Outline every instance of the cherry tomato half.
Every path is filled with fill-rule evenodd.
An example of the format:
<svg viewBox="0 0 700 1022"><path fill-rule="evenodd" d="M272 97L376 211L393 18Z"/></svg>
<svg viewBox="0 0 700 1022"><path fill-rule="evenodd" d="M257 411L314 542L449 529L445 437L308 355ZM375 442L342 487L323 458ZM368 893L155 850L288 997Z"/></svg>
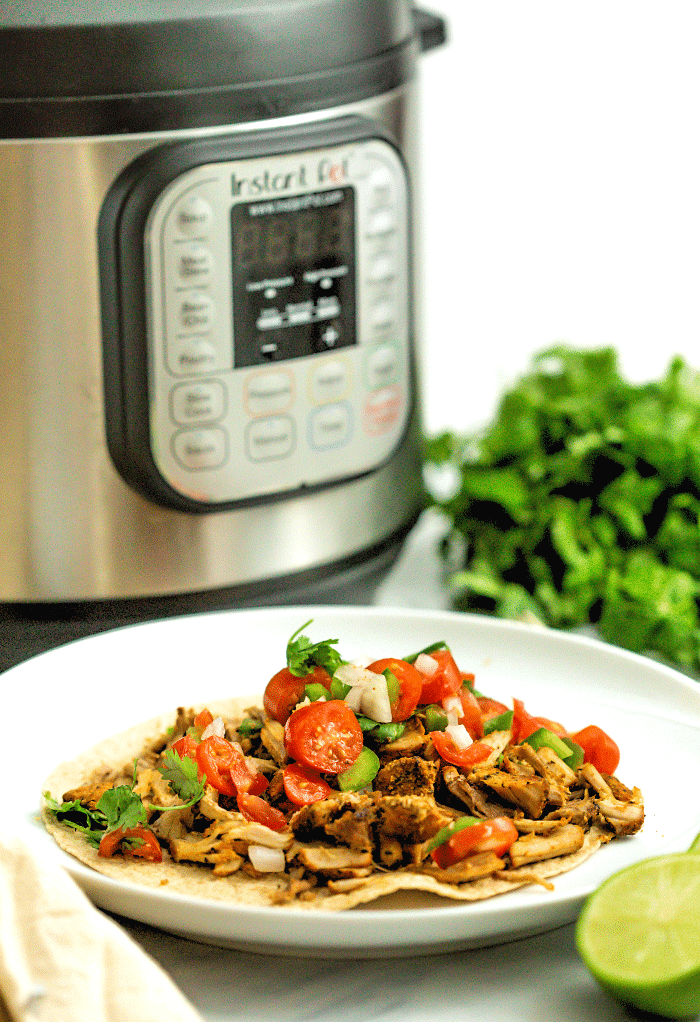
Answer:
<svg viewBox="0 0 700 1022"><path fill-rule="evenodd" d="M522 700L514 699L514 715L512 725L513 742L517 744L532 734L540 728L544 727L560 737L568 736L566 729L558 722L539 716L533 716L526 711Z"/></svg>
<svg viewBox="0 0 700 1022"><path fill-rule="evenodd" d="M342 699L315 702L295 710L288 719L285 726L285 746L290 757L303 765L322 772L341 773L354 763L363 747L363 734L355 714Z"/></svg>
<svg viewBox="0 0 700 1022"><path fill-rule="evenodd" d="M140 825L126 830L122 828L107 832L102 838L98 850L98 855L102 857L110 857L119 850L125 856L143 858L149 861L162 862L162 851L154 833L145 826ZM128 843L121 847L122 842L136 838L137 842L134 846Z"/></svg>
<svg viewBox="0 0 700 1022"><path fill-rule="evenodd" d="M249 768L242 753L232 743L214 734L197 745L196 755L198 766L205 775L209 784L221 793L232 797L243 792L259 795L268 787L267 779L261 774Z"/></svg>
<svg viewBox="0 0 700 1022"><path fill-rule="evenodd" d="M248 821L258 823L268 827L273 830L280 830L287 825L287 821L283 813L258 796L241 791L237 799L238 808L241 813Z"/></svg>
<svg viewBox="0 0 700 1022"><path fill-rule="evenodd" d="M482 738L484 734L483 721L480 704L477 699L466 685L463 685L458 694L462 704L462 712L458 722L465 726L471 738L475 740Z"/></svg>
<svg viewBox="0 0 700 1022"><path fill-rule="evenodd" d="M487 697L477 697L477 701L480 709L482 720L485 721L507 712L509 708L505 704Z"/></svg>
<svg viewBox="0 0 700 1022"><path fill-rule="evenodd" d="M592 764L598 771L609 775L614 774L620 760L620 749L609 735L595 725L589 725L571 736L573 741L584 749L584 761Z"/></svg>
<svg viewBox="0 0 700 1022"><path fill-rule="evenodd" d="M465 748L457 745L449 733L445 731L431 731L430 737L440 757L447 762L460 767L471 767L487 758L493 751L489 745L477 741Z"/></svg>
<svg viewBox="0 0 700 1022"><path fill-rule="evenodd" d="M403 721L412 715L420 700L423 687L423 678L417 669L412 665L401 659L385 658L376 661L369 665L369 670L378 674L382 674L386 671L390 672L398 682L399 691L395 699L391 703L392 721Z"/></svg>
<svg viewBox="0 0 700 1022"><path fill-rule="evenodd" d="M204 731L213 721L213 716L209 710L205 708L196 715L194 719L194 726L202 731Z"/></svg>
<svg viewBox="0 0 700 1022"><path fill-rule="evenodd" d="M326 799L332 794L332 789L323 779L318 772L302 766L298 763L292 763L285 767L283 773L283 785L288 799L296 805L302 806Z"/></svg>
<svg viewBox="0 0 700 1022"><path fill-rule="evenodd" d="M197 742L191 734L187 734L173 743L172 748L182 759L188 757L196 761L197 759Z"/></svg>
<svg viewBox="0 0 700 1022"><path fill-rule="evenodd" d="M438 669L431 675L422 675L423 681L422 691L419 700L420 705L440 702L447 696L455 693L462 687L462 676L449 649L442 649L429 654L438 664Z"/></svg>
<svg viewBox="0 0 700 1022"><path fill-rule="evenodd" d="M441 868L446 868L473 854L490 851L499 856L503 855L519 837L518 832L512 821L505 817L498 817L477 823L459 830L450 838L431 852L432 860Z"/></svg>
<svg viewBox="0 0 700 1022"><path fill-rule="evenodd" d="M263 704L268 716L282 724L286 723L289 716L299 702L303 700L306 684L320 684L330 692L331 677L323 667L316 666L313 672L302 677L295 676L288 668L284 668L275 674L268 683L263 694Z"/></svg>

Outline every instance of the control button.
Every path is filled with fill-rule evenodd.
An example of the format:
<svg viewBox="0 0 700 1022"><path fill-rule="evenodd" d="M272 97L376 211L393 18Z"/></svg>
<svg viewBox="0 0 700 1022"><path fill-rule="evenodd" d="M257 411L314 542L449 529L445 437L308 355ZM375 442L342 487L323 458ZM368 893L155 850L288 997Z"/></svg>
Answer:
<svg viewBox="0 0 700 1022"><path fill-rule="evenodd" d="M280 328L284 325L282 313L277 308L263 308L256 323L256 328L261 331Z"/></svg>
<svg viewBox="0 0 700 1022"><path fill-rule="evenodd" d="M339 446L347 442L351 433L351 416L350 407L347 402L328 405L314 411L310 417L309 428L310 445L317 449L326 449Z"/></svg>
<svg viewBox="0 0 700 1022"><path fill-rule="evenodd" d="M210 225L212 218L212 208L205 200L198 196L194 195L182 201L177 207L175 214L178 230L183 234L190 236L204 234Z"/></svg>
<svg viewBox="0 0 700 1022"><path fill-rule="evenodd" d="M201 245L192 243L188 245L180 251L178 265L180 277L187 283L200 283L209 279L212 274L214 266L213 256L209 250Z"/></svg>
<svg viewBox="0 0 700 1022"><path fill-rule="evenodd" d="M225 413L226 395L224 387L220 380L179 384L173 390L171 394L171 414L174 421L182 425L214 420L220 418Z"/></svg>
<svg viewBox="0 0 700 1022"><path fill-rule="evenodd" d="M185 374L202 374L216 370L217 366L217 352L214 346L207 341L196 338L184 340L180 343L176 357L176 371Z"/></svg>
<svg viewBox="0 0 700 1022"><path fill-rule="evenodd" d="M262 461L283 458L289 456L294 448L295 440L294 423L290 416L273 416L255 420L248 425L246 432L246 444L248 457L254 461Z"/></svg>
<svg viewBox="0 0 700 1022"><path fill-rule="evenodd" d="M388 167L381 165L377 165L371 172L369 176L369 184L371 191L371 198L374 205L384 204L390 201L392 196L393 182L393 177Z"/></svg>
<svg viewBox="0 0 700 1022"><path fill-rule="evenodd" d="M222 429L218 428L183 431L176 434L173 440L173 447L176 458L183 467L193 470L198 470L218 467L226 461L227 453L226 435Z"/></svg>
<svg viewBox="0 0 700 1022"><path fill-rule="evenodd" d="M296 325L310 323L313 317L313 304L310 300L304 302L287 304L286 309L286 317L288 325Z"/></svg>
<svg viewBox="0 0 700 1022"><path fill-rule="evenodd" d="M183 328L204 330L210 327L214 318L214 305L209 295L204 292L191 292L182 298L179 310L179 319Z"/></svg>
<svg viewBox="0 0 700 1022"><path fill-rule="evenodd" d="M392 207L386 206L378 209L370 214L367 221L366 232L367 236L372 237L386 234L394 230L396 226L396 212Z"/></svg>
<svg viewBox="0 0 700 1022"><path fill-rule="evenodd" d="M374 350L367 359L367 382L370 389L374 389L395 382L398 368L398 352L396 346L389 344L384 344Z"/></svg>
<svg viewBox="0 0 700 1022"><path fill-rule="evenodd" d="M314 351L325 351L333 348L339 346L342 339L342 329L340 320L335 320L319 324L316 336L313 341Z"/></svg>
<svg viewBox="0 0 700 1022"><path fill-rule="evenodd" d="M283 371L258 373L248 380L246 386L246 402L249 412L254 415L283 411L289 408L293 400L293 380L290 373Z"/></svg>
<svg viewBox="0 0 700 1022"><path fill-rule="evenodd" d="M378 283L390 280L394 278L396 274L396 267L395 260L388 252L381 252L374 256L370 263L368 277L371 282Z"/></svg>
<svg viewBox="0 0 700 1022"><path fill-rule="evenodd" d="M373 393L366 402L364 413L364 423L367 434L375 437L383 434L390 430L397 420L402 406L401 394L398 386L387 386Z"/></svg>
<svg viewBox="0 0 700 1022"><path fill-rule="evenodd" d="M317 319L325 319L334 318L340 315L341 310L340 301L336 295L318 297L316 305L316 315Z"/></svg>
<svg viewBox="0 0 700 1022"><path fill-rule="evenodd" d="M381 300L374 305L370 311L370 321L373 328L378 329L383 329L392 325L396 317L396 307L394 302L389 300Z"/></svg>
<svg viewBox="0 0 700 1022"><path fill-rule="evenodd" d="M349 386L349 369L345 362L339 359L328 360L313 369L310 380L311 397L313 402L321 404L331 401L335 401L346 394Z"/></svg>

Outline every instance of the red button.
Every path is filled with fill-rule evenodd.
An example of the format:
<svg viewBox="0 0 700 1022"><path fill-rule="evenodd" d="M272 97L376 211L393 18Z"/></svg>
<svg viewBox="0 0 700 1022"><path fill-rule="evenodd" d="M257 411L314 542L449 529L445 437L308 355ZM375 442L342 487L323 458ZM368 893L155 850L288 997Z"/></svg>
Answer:
<svg viewBox="0 0 700 1022"><path fill-rule="evenodd" d="M396 386L387 386L371 394L365 405L364 423L366 433L370 436L379 436L389 431L398 419L402 406L401 390Z"/></svg>

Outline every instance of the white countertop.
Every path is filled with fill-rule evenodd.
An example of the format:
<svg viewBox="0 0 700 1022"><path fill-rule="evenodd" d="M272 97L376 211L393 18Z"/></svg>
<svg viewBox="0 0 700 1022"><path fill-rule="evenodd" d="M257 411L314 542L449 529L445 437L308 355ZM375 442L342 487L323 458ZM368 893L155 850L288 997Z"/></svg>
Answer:
<svg viewBox="0 0 700 1022"><path fill-rule="evenodd" d="M354 1022L370 1018L390 1022L426 1022L441 1018L487 1022L577 1022L629 1020L630 1015L598 988L576 954L572 924L551 932L496 947L445 954L361 961L258 955L196 943L123 919L117 921L160 963L208 1022L280 1022L331 1022ZM397 563L375 598L377 605L447 608L447 596L440 582L440 565L434 550L441 523L430 513L425 514L411 534Z"/></svg>

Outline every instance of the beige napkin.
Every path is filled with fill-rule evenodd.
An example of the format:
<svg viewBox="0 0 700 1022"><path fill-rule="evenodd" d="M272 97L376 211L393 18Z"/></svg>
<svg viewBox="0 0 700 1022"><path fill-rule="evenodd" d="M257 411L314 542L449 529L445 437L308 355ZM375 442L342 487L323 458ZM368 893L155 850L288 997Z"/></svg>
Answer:
<svg viewBox="0 0 700 1022"><path fill-rule="evenodd" d="M25 843L6 833L0 834L0 1019L9 1022L155 1022L161 1018L173 1022L202 1022L201 1016L182 995L164 971L124 930L96 909L64 870L54 863L45 861Z"/></svg>

